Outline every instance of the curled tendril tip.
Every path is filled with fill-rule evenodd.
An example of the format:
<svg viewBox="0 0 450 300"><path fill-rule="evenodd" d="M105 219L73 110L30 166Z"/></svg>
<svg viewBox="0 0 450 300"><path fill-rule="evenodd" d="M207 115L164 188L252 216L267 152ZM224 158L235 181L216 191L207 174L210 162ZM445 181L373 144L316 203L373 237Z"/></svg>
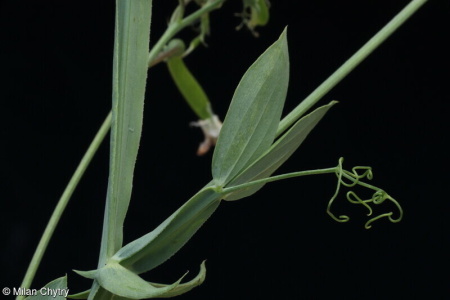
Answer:
<svg viewBox="0 0 450 300"><path fill-rule="evenodd" d="M344 159L340 157L338 165L336 168L336 175L338 179L336 190L329 202L327 208L327 212L336 222L347 222L350 218L344 214L337 217L331 212L331 205L337 197L339 193L341 185L348 187L352 187L359 185L371 189L375 191L371 198L366 200L361 199L355 192L351 191L347 192L346 197L349 202L353 204L361 204L369 210L367 216L371 216L373 212L372 207L368 204L372 203L375 205L381 204L387 200L393 203L397 208L399 212L399 218L392 218L393 212L384 213L374 217L367 221L365 225L365 229L370 229L373 222L382 218L388 218L390 222L395 223L399 222L402 218L403 214L403 210L398 202L384 191L376 187L361 181L361 180L366 178L370 181L373 177L373 175L371 167L361 166L354 167L351 172L343 169L342 165ZM348 182L343 181L345 177Z"/></svg>

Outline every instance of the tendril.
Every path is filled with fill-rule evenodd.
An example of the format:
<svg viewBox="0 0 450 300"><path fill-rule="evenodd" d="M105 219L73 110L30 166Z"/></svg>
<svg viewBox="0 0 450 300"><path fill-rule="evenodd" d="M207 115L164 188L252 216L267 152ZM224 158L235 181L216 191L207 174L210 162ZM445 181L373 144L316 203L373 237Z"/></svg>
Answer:
<svg viewBox="0 0 450 300"><path fill-rule="evenodd" d="M349 217L345 215L341 215L337 217L332 213L330 208L332 204L339 194L341 183L343 183L342 179L343 171L342 165L343 159L342 157L340 160L339 158L339 163L336 169L336 175L338 176L338 180L336 190L334 194L330 200L327 207L327 212L330 216L330 217L336 221L341 223L349 221Z"/></svg>
<svg viewBox="0 0 450 300"><path fill-rule="evenodd" d="M372 199L364 200L362 200L355 192L351 191L348 191L346 196L348 201L353 204L361 204L366 207L369 211L370 212L366 215L369 216L371 216L373 212L372 208L366 203L373 201Z"/></svg>
<svg viewBox="0 0 450 300"><path fill-rule="evenodd" d="M403 210L398 202L384 191L380 190L375 192L370 200L376 205L382 204L385 200L387 200L393 203L397 208L399 212L399 217L397 218L392 218L393 212L385 213L375 217L366 222L365 226L366 230L371 228L371 223L379 219L387 217L391 223L396 223L400 222L403 216Z"/></svg>
<svg viewBox="0 0 450 300"><path fill-rule="evenodd" d="M365 225L365 229L369 229L373 226L371 224L377 220L383 218L387 218L390 222L395 223L399 222L403 216L403 211L399 203L383 190L361 181L361 179L367 178L369 180L373 179L373 175L371 167L361 166L354 167L351 172L343 169L342 165L344 160L340 157L338 165L336 168L336 175L338 179L336 190L329 202L327 208L327 212L336 222L347 222L350 218L344 214L337 217L331 212L331 205L337 197L339 193L341 185L348 187L352 187L359 185L371 189L375 191L370 199L362 200L355 192L351 191L347 192L346 197L349 202L353 204L358 204L362 205L368 209L368 213L367 216L371 216L373 212L372 207L368 204L372 203L375 205L381 204L387 200L393 203L397 208L399 212L399 218L393 218L393 212L384 213L371 218ZM346 181L344 181L344 177Z"/></svg>
<svg viewBox="0 0 450 300"><path fill-rule="evenodd" d="M350 172L346 170L342 170L347 176L345 177L349 178L350 177L351 182L349 183L342 181L342 184L348 187L353 187L357 185L359 183L360 179L362 179L366 178L370 180L373 178L373 175L371 167L362 166L359 166L352 168L352 172ZM363 173L361 174L358 173L358 170L363 170Z"/></svg>

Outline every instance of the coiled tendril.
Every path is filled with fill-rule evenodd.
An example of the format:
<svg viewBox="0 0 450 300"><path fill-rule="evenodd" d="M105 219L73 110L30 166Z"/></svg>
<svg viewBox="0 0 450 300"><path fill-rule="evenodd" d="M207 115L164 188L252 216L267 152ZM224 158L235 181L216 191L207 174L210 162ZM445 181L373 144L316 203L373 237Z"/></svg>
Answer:
<svg viewBox="0 0 450 300"><path fill-rule="evenodd" d="M339 193L341 185L348 187L352 187L359 185L371 189L375 191L371 198L364 200L359 197L355 192L351 191L347 192L346 197L349 202L353 204L360 204L367 208L369 212L368 212L367 216L372 216L373 211L369 203L372 203L376 205L382 204L386 200L388 200L395 204L399 211L399 217L397 218L392 217L394 213L390 212L381 214L372 218L365 223L365 228L369 230L372 226L371 224L375 221L382 218L388 218L390 222L395 223L400 222L403 216L403 211L399 203L383 190L361 181L361 179L367 178L369 180L373 179L373 175L371 167L361 166L354 167L351 172L343 169L342 165L344 160L340 157L338 166L336 168L336 175L338 179L336 190L329 202L327 208L327 212L336 222L347 222L350 218L346 215L341 215L337 217L331 212L331 205L337 197Z"/></svg>

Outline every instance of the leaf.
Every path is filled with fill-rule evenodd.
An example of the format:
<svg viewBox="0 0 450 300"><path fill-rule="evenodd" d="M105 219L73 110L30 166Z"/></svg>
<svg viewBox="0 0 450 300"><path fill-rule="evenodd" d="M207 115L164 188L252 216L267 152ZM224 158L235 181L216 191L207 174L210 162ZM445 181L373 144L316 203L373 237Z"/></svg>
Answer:
<svg viewBox="0 0 450 300"><path fill-rule="evenodd" d="M160 288L154 286L150 283L144 280L136 274L130 271L119 264L115 263L108 263L107 265L100 269L96 279L100 285L108 291L115 295L132 299L142 299L158 297L176 287L182 279L183 277L173 284L171 285Z"/></svg>
<svg viewBox="0 0 450 300"><path fill-rule="evenodd" d="M103 266L106 260L121 248L123 239L123 225L131 195L134 169L142 128L143 110L147 71L152 0L117 1L116 7L115 44L114 48L113 77L112 118L110 160L110 168L107 197L102 238L99 266Z"/></svg>
<svg viewBox="0 0 450 300"><path fill-rule="evenodd" d="M115 254L112 259L118 262L125 267L138 274L151 270L168 259L174 254L188 241L210 216L216 209L220 203L220 199L222 195L216 192L211 188L204 188L189 200L154 230L138 239L126 245Z"/></svg>
<svg viewBox="0 0 450 300"><path fill-rule="evenodd" d="M67 298L74 299L87 299L91 291L91 289L88 290L74 294L68 295Z"/></svg>
<svg viewBox="0 0 450 300"><path fill-rule="evenodd" d="M129 298L122 297L115 295L114 295L109 291L100 286L98 282L96 281L95 280L92 286L91 291L89 295L88 300L113 300L111 299L118 300L126 300Z"/></svg>
<svg viewBox="0 0 450 300"><path fill-rule="evenodd" d="M36 295L30 296L24 299L31 300L65 300L69 291L67 287L67 276L63 276L52 281L47 284L42 288L38 290Z"/></svg>
<svg viewBox="0 0 450 300"><path fill-rule="evenodd" d="M191 108L197 115L202 120L208 119L212 117L210 102L206 94L203 89L198 82L194 77L185 64L182 58L179 56L170 58L167 62L168 69L177 87L184 98Z"/></svg>
<svg viewBox="0 0 450 300"><path fill-rule="evenodd" d="M274 172L296 151L311 131L318 123L332 106L337 103L337 101L333 101L328 104L318 108L311 113L305 116L299 120L271 146L269 150L245 170L229 183L229 187L235 186L256 180L269 177ZM237 191L225 196L223 200L238 200L251 195L263 187L265 184L262 184Z"/></svg>
<svg viewBox="0 0 450 300"><path fill-rule="evenodd" d="M159 297L164 298L174 297L185 293L191 290L195 287L198 286L204 282L206 276L206 272L205 261L203 261L200 267L200 271L195 278L185 283L179 284L173 289L165 293L165 294ZM163 287L168 286L164 284L152 283L153 286L158 287Z"/></svg>
<svg viewBox="0 0 450 300"><path fill-rule="evenodd" d="M241 80L235 92L218 139L212 162L212 173L215 184L223 187L267 150L273 142L280 119L287 91L289 76L289 61L285 29L279 39L263 53L247 71Z"/></svg>
<svg viewBox="0 0 450 300"><path fill-rule="evenodd" d="M137 275L119 264L114 262L111 262L99 270L96 279L100 286L115 295L132 299L161 298L165 298L180 295L203 283L206 275L206 269L203 261L201 265L201 269L198 275L193 279L187 283L179 284L186 274L182 276L179 280L174 283L169 285L149 282L147 282Z"/></svg>
<svg viewBox="0 0 450 300"><path fill-rule="evenodd" d="M73 270L74 272L83 277L89 279L94 279L97 275L98 270L83 271L77 270Z"/></svg>

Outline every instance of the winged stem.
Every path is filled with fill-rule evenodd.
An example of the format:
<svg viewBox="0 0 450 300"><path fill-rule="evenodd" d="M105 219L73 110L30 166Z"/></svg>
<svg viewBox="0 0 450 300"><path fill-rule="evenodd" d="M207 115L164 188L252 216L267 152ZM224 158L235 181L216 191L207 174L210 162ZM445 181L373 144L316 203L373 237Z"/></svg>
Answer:
<svg viewBox="0 0 450 300"><path fill-rule="evenodd" d="M98 149L105 138L111 126L111 110L107 116L76 169L57 204L47 225L37 247L20 286L26 289L30 287L36 274L37 270L55 229L73 193ZM155 45L149 55L149 63L153 60L165 45L174 35L200 17L201 15L217 8L225 1L223 0L218 0L206 5L205 5L195 12L185 18L179 23L167 30ZM24 296L18 296L16 300L23 300Z"/></svg>
<svg viewBox="0 0 450 300"><path fill-rule="evenodd" d="M394 32L428 0L413 0L407 6L337 70L316 89L290 113L280 122L277 132L277 137L291 126L307 111L344 78L370 54L378 47ZM82 159L59 201L54 211L35 252L22 283L21 287L26 289L30 287L46 248L61 216L72 194L90 162L107 133L111 125L111 114L109 114ZM185 27L206 13L219 7L225 0L211 1L203 6L198 10L180 21L169 27L152 49L148 55L148 63L151 64L161 50L173 36ZM310 171L299 172L271 177L246 183L249 186L296 176L300 176L311 175ZM363 203L372 202L378 204L387 199L391 201L393 200L389 195L381 193L379 189L370 200L362 200ZM387 217L393 222L400 220L391 218L392 213L387 213L372 219L366 223L366 227L370 227L370 223L381 217ZM323 174L337 171L335 167L330 169L314 170L315 174ZM355 181L350 172L343 172L340 176ZM239 186L229 187L224 189L225 192L230 193ZM367 187L371 186L363 182L357 184ZM20 295L17 299L23 299ZM241 189L245 184L240 186ZM394 200L394 204L398 205Z"/></svg>

